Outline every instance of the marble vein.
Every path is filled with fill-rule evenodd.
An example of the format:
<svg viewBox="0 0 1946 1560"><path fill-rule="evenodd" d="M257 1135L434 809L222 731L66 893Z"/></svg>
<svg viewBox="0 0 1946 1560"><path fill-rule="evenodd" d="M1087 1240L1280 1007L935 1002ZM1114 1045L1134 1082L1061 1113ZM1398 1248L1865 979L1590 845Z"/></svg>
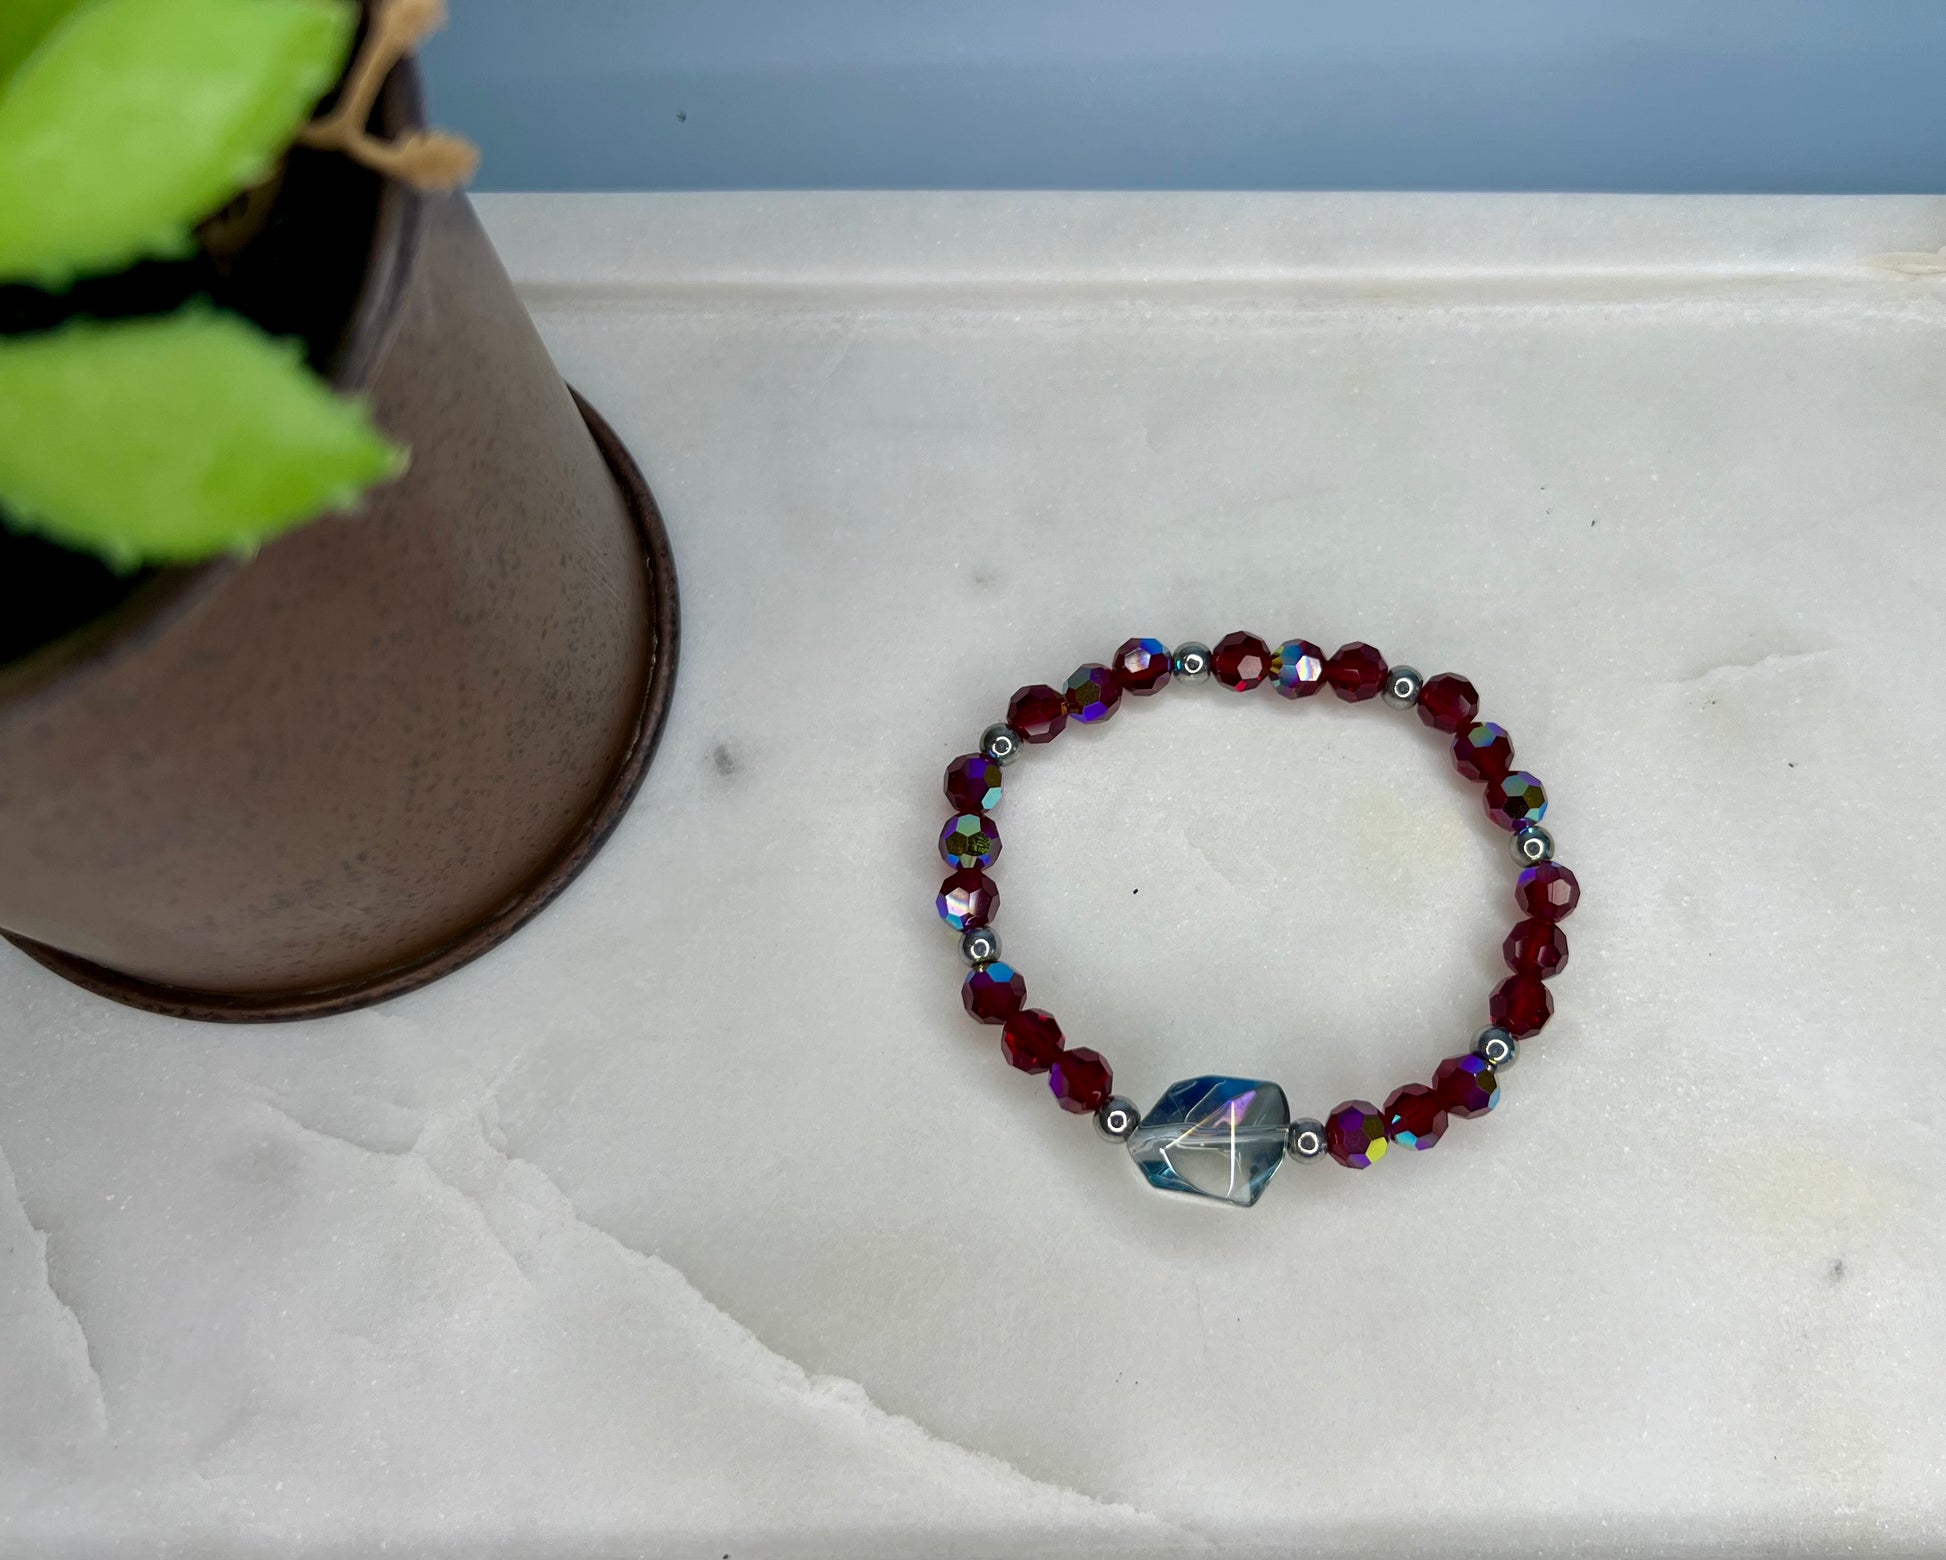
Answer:
<svg viewBox="0 0 1946 1560"><path fill-rule="evenodd" d="M91 1342L79 1313L57 1284L49 1254L49 1234L33 1221L4 1149L0 1146L0 1196L12 1205L28 1234L40 1287L51 1307L56 1335L65 1343L76 1367L73 1375L81 1389L89 1431L97 1437L106 1436L108 1414L104 1388Z"/></svg>

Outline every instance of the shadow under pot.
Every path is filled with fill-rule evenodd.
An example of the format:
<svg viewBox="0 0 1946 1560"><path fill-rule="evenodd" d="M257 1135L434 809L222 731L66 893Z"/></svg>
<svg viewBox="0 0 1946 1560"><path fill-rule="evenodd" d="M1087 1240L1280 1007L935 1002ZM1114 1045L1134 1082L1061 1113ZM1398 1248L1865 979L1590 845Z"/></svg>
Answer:
<svg viewBox="0 0 1946 1560"><path fill-rule="evenodd" d="M277 333L302 336L337 389L369 396L377 423L412 451L411 470L350 515L321 518L248 558L160 572L101 594L106 609L0 666L0 930L41 964L113 1000L181 1017L236 1022L303 1018L356 1008L426 984L495 946L543 908L592 858L626 809L650 761L671 694L679 634L674 563L655 503L628 453L597 414L564 386L464 196L421 196L323 152L293 151L270 222L211 291ZM422 124L417 78L409 61L392 74L374 117L389 137ZM12 584L31 596L43 564L50 592L99 590L17 549Z"/></svg>

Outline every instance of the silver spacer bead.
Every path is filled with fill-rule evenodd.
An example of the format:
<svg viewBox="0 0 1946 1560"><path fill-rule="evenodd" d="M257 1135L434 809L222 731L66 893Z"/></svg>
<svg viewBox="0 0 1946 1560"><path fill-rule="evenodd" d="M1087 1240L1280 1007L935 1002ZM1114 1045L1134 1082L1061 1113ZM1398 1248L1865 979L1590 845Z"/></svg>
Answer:
<svg viewBox="0 0 1946 1560"><path fill-rule="evenodd" d="M1411 666L1394 666L1389 669L1382 695L1384 702L1393 708L1403 710L1412 708L1418 703L1424 683L1423 675Z"/></svg>
<svg viewBox="0 0 1946 1560"><path fill-rule="evenodd" d="M1518 1056L1518 1043L1510 1032L1501 1027L1491 1026L1482 1030L1476 1038L1473 1052L1497 1071L1513 1066Z"/></svg>
<svg viewBox="0 0 1946 1560"><path fill-rule="evenodd" d="M1109 1098L1095 1113L1094 1122L1097 1133L1106 1141L1119 1143L1124 1142L1131 1136L1139 1121L1139 1111L1133 1101L1120 1095Z"/></svg>
<svg viewBox="0 0 1946 1560"><path fill-rule="evenodd" d="M1191 640L1178 646L1172 654L1172 669L1174 677L1187 681L1199 681L1209 676L1211 665L1212 653L1208 646Z"/></svg>
<svg viewBox="0 0 1946 1560"><path fill-rule="evenodd" d="M1554 843L1550 834L1538 825L1530 824L1523 827L1513 835L1510 848L1516 863L1524 867L1541 864L1552 860L1554 856Z"/></svg>
<svg viewBox="0 0 1946 1560"><path fill-rule="evenodd" d="M1324 1123L1311 1118L1302 1118L1291 1122L1288 1129L1286 1148L1287 1156L1298 1161L1314 1161L1324 1153L1326 1144Z"/></svg>
<svg viewBox="0 0 1946 1560"><path fill-rule="evenodd" d="M1004 768L1009 765L1018 757L1021 750L1021 740L1014 730L1003 722L991 726L982 734L979 746L982 754Z"/></svg>
<svg viewBox="0 0 1946 1560"><path fill-rule="evenodd" d="M977 968L999 959L1001 954L1000 938L991 927L981 927L963 931L960 940L960 952L967 965Z"/></svg>

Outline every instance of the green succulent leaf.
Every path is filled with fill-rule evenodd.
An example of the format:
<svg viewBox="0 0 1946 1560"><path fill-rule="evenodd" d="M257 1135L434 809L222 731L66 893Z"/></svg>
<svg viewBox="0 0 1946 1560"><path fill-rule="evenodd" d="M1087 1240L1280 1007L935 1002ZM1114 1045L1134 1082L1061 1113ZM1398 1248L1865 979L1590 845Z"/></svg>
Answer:
<svg viewBox="0 0 1946 1560"><path fill-rule="evenodd" d="M0 6L0 86L5 82L61 20L77 8L81 0L5 0Z"/></svg>
<svg viewBox="0 0 1946 1560"><path fill-rule="evenodd" d="M358 16L348 0L88 0L59 26L59 0L24 0L28 10L1 38L19 33L32 51L0 88L0 279L58 287L81 275L114 271L141 257L182 255L192 249L192 227L266 172L341 73Z"/></svg>
<svg viewBox="0 0 1946 1560"><path fill-rule="evenodd" d="M240 317L194 306L175 315L108 322L82 321L42 335L0 338L0 500L18 524L71 548L95 553L117 567L197 561L226 550L247 550L325 511L349 506L370 485L402 472L406 454L374 428L362 403L337 396L305 366L297 343L274 340Z"/></svg>

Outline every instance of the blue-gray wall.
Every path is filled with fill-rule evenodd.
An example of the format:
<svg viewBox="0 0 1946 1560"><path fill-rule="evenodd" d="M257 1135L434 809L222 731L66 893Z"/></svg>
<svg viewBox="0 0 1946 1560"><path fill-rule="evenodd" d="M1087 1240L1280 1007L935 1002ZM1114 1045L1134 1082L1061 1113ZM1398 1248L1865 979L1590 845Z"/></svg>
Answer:
<svg viewBox="0 0 1946 1560"><path fill-rule="evenodd" d="M438 119L473 134L484 147L483 189L672 189L772 187L1351 188L1804 191L1937 191L1946 187L1946 0L1339 0L1278 4L1263 0L934 0L454 0L452 24L425 55Z"/></svg>

